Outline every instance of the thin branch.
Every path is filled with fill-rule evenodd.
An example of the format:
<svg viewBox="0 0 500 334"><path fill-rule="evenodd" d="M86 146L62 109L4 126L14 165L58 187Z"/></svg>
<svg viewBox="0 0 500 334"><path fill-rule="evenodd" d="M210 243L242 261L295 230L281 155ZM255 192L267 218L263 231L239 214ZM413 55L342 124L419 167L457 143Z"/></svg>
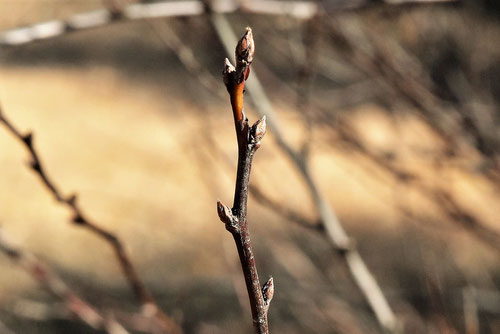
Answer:
<svg viewBox="0 0 500 334"><path fill-rule="evenodd" d="M203 65L198 62L192 48L188 47L186 44L173 28L170 27L167 21L152 21L149 26L163 44L174 52L187 71L196 77L197 82L199 83L212 94L224 100L226 96L223 88L219 89L218 81L216 79Z"/></svg>
<svg viewBox="0 0 500 334"><path fill-rule="evenodd" d="M250 303L254 328L256 333L263 334L269 333L267 317L269 307L274 291L274 286L272 277L261 287L253 253L247 219L247 209L248 191L251 167L254 154L260 146L260 142L266 131L266 120L265 115L250 127L243 110L243 94L245 86L245 82L249 75L255 47L251 30L249 27L246 32L237 44L235 52L236 67L232 66L230 62L226 57L223 75L224 82L230 96L238 145L238 164L234 200L232 209L218 201L217 208L220 220L225 224L226 228L233 236L238 252L244 276Z"/></svg>
<svg viewBox="0 0 500 334"><path fill-rule="evenodd" d="M6 236L0 227L0 250L14 262L22 268L34 278L43 288L63 302L66 309L89 326L95 329L103 329L112 334L124 334L129 333L121 325L112 318L102 316L96 309L81 298L68 287L61 278L40 261L32 254L22 250L15 246Z"/></svg>
<svg viewBox="0 0 500 334"><path fill-rule="evenodd" d="M306 183L314 202L322 224L325 228L326 234L337 251L342 255L355 282L373 311L381 327L390 332L394 333L399 332L400 326L380 287L357 251L355 243L348 236L336 215L319 190L309 170L308 162L285 141L270 101L267 97L261 84L254 73L253 80L248 82L246 87L250 93L259 114L267 116L267 122L279 146L288 156ZM213 26L227 53L231 55L231 45L235 45L236 37L226 17L219 14L213 14L211 18Z"/></svg>
<svg viewBox="0 0 500 334"><path fill-rule="evenodd" d="M249 192L257 202L271 210L276 214L281 216L286 220L292 221L301 226L316 232L322 233L324 229L323 225L319 221L308 218L299 211L276 200L267 195L258 184L252 183L254 184L249 184ZM210 131L204 128L203 139L212 157L217 161L222 161L225 166L229 169L233 168L234 164L228 155L222 152L217 142L214 140L213 135Z"/></svg>
<svg viewBox="0 0 500 334"><path fill-rule="evenodd" d="M335 124L329 120L329 114L319 106L316 110L321 118L321 122L334 130L342 142L349 145L349 150L357 152L362 155L367 159L390 174L399 182L411 184L415 190L419 191L422 195L431 200L437 205L439 210L443 212L452 222L459 225L479 240L497 252L500 252L500 233L494 229L490 228L471 212L461 206L453 197L450 193L441 187L435 187L427 185L420 176L404 169L396 166L389 161L371 151L365 144L356 137L356 132L349 123L344 121L340 118L335 119Z"/></svg>
<svg viewBox="0 0 500 334"><path fill-rule="evenodd" d="M139 3L131 4L123 8L119 6L108 6L109 8L91 11L74 15L65 20L55 20L34 24L30 26L7 30L0 34L0 46L13 46L31 43L37 41L56 37L77 31L87 30L105 26L111 23L121 21L201 15L207 13L207 6L204 1L190 0L183 1L162 1L151 3ZM264 0L242 1L239 7L235 1L219 0L211 2L211 11L218 13L232 13L238 11L261 14L280 15L285 15L301 19L311 19L323 10L316 2L310 1L286 1ZM361 8L372 5L372 1L366 0L346 0L338 1L323 9L329 12L336 12ZM417 4L450 3L458 2L461 0L383 0L381 4L392 5Z"/></svg>
<svg viewBox="0 0 500 334"><path fill-rule="evenodd" d="M163 323L166 330L176 333L180 332L180 328L169 318L162 312L143 283L130 259L123 244L118 237L111 232L101 227L96 223L89 219L79 206L76 194L66 196L65 197L48 175L43 166L36 150L33 144L33 135L31 132L24 135L20 133L9 120L7 120L0 105L0 121L9 131L15 137L22 142L31 155L30 167L38 176L57 202L67 207L72 211L73 215L71 222L79 226L86 228L110 244L114 251L124 275L132 289L135 295L142 305L143 311L156 318L159 322Z"/></svg>
<svg viewBox="0 0 500 334"><path fill-rule="evenodd" d="M31 321L37 321L42 322L62 320L74 321L74 315L66 306L64 302L47 303L43 302L26 299L17 299L2 309L14 316L27 319ZM128 312L112 308L100 309L100 315L108 315L121 324L128 330L135 332L159 334L164 332L156 323L151 321L150 317L141 314ZM3 333L0 327L0 333Z"/></svg>

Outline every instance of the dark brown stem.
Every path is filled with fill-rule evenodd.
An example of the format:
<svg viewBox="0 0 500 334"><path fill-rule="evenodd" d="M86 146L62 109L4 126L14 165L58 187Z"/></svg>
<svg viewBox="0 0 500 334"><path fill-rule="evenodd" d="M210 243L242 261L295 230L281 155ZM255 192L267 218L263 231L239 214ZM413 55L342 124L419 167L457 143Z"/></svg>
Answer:
<svg viewBox="0 0 500 334"><path fill-rule="evenodd" d="M256 109L259 114L269 116L269 126L279 147L287 154L308 186L326 235L338 252L342 255L355 282L375 314L382 328L390 333L400 333L400 325L375 279L364 262L356 248L356 244L349 238L334 211L329 205L327 200L320 192L308 168L308 162L305 157L295 150L286 142L269 100L258 78L254 76L253 81L248 82L248 90L252 92L252 98L255 102ZM211 19L212 25L228 53L236 38L226 17L222 15L212 14Z"/></svg>
<svg viewBox="0 0 500 334"><path fill-rule="evenodd" d="M159 322L163 323L165 330L174 333L180 333L179 327L169 318L163 313L153 299L139 276L128 255L123 244L117 236L101 227L96 223L87 218L77 202L77 197L75 194L67 196L63 195L45 171L38 154L33 144L33 134L31 133L24 135L18 130L14 126L10 121L6 119L0 106L0 123L4 124L11 134L21 141L29 152L32 160L30 166L40 178L57 202L68 207L73 212L72 222L91 231L109 243L114 251L124 275L137 298L146 312L153 315Z"/></svg>
<svg viewBox="0 0 500 334"><path fill-rule="evenodd" d="M260 141L266 132L266 121L264 117L250 127L243 110L243 96L245 81L248 77L254 52L254 43L251 29L247 28L246 33L236 46L236 68L226 59L224 71L224 82L229 93L232 107L238 144L238 163L233 208L230 209L219 201L217 204L219 217L233 237L237 248L245 280L251 308L254 328L256 333L269 333L267 315L269 307L274 291L273 279L271 278L261 287L253 253L247 219L247 204L252 160L256 151L260 146Z"/></svg>

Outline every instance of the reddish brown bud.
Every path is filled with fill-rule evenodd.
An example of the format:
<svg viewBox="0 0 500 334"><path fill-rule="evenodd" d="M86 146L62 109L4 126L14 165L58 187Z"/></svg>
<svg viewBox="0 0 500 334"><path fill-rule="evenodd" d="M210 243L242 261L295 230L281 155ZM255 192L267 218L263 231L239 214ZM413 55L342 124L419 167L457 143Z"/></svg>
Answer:
<svg viewBox="0 0 500 334"><path fill-rule="evenodd" d="M244 35L239 41L235 50L235 57L237 63L242 63L245 65L250 65L252 62L255 49L255 45L251 28L247 27Z"/></svg>

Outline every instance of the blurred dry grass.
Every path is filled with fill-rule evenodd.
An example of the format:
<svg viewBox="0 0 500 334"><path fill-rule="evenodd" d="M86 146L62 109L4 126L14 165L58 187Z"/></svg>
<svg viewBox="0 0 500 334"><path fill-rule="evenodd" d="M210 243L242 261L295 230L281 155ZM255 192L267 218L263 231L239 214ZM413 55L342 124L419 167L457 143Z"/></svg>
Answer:
<svg viewBox="0 0 500 334"><path fill-rule="evenodd" d="M120 41L108 42L109 36L125 38L124 44L139 40L148 28L134 23L81 34L56 41L42 42L7 56L0 68L0 100L9 118L22 130L34 130L36 145L50 175L65 193L78 192L83 206L96 221L116 232L124 240L139 271L170 312L183 320L189 333L243 332L250 325L244 307L235 311L239 271L230 237L216 217L216 198L231 202L235 170L223 162L217 151L236 159L234 131L227 103L207 96L170 53L154 43L150 48L159 55L133 54L132 59L147 58L130 73L108 59L99 63L99 53L105 53L106 45L120 45ZM330 128L317 126L314 131L311 156L313 174L349 232L356 236L362 254L382 285L397 313L409 322L409 332L445 332L462 326L460 287L470 283L487 288L499 288L498 252L477 240L442 213L437 202L399 180L364 155L337 144ZM272 329L280 333L317 332L372 333L375 325L356 290L324 240L292 224L250 199L249 215L261 276L274 275L278 290L270 312ZM102 296L92 298L113 304L101 294L117 289L110 295L128 300L128 291L110 248L92 235L67 223L70 214L55 203L33 173L25 165L28 157L22 146L0 128L0 220L4 229L22 244L81 285L77 289ZM368 101L351 108L344 120L351 125L356 137L371 150L397 156L397 165L417 175L425 185L448 189L456 201L500 234L499 185L472 169L480 159L472 148L449 165L432 158L444 144L421 118L410 112L394 116L381 106ZM266 139L254 162L252 182L261 186L269 196L315 218L309 195L288 161L273 142L271 133ZM17 14L2 15L2 28L49 18L55 18L95 6L100 2L51 3L52 11L35 0L32 5L0 2L0 14L17 10ZM37 290L31 279L0 256L0 307ZM44 52L57 54L57 46L67 43L83 48L93 60L83 65L50 61L33 66L26 60ZM288 139L297 144L305 132L302 118L290 104L274 98ZM149 37L127 49L131 50L149 41ZM491 333L499 326L498 319L491 322ZM432 283L441 294L433 297ZM148 59L158 59L159 63L147 63ZM250 119L256 119L250 107Z"/></svg>

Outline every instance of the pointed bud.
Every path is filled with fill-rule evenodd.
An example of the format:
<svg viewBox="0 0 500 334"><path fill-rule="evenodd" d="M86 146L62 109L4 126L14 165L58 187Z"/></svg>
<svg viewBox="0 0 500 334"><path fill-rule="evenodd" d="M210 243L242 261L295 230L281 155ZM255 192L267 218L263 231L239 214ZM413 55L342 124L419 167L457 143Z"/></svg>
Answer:
<svg viewBox="0 0 500 334"><path fill-rule="evenodd" d="M225 224L231 224L233 220L233 216L231 211L230 208L225 205L220 201L218 201L217 204L217 210L220 220Z"/></svg>
<svg viewBox="0 0 500 334"><path fill-rule="evenodd" d="M273 277L270 277L267 282L266 282L262 288L262 292L265 304L268 306L272 300L274 293L274 288Z"/></svg>
<svg viewBox="0 0 500 334"><path fill-rule="evenodd" d="M263 117L254 124L255 128L255 137L257 141L260 141L264 136L266 132L266 116L264 115Z"/></svg>
<svg viewBox="0 0 500 334"><path fill-rule="evenodd" d="M249 66L252 62L255 49L255 45L251 28L247 27L245 33L238 43L235 50L235 56L237 63L242 63Z"/></svg>
<svg viewBox="0 0 500 334"><path fill-rule="evenodd" d="M217 210L220 220L224 223L227 230L233 234L236 234L240 232L240 229L239 229L237 217L234 216L230 208L225 205L220 201L218 201L217 204Z"/></svg>
<svg viewBox="0 0 500 334"><path fill-rule="evenodd" d="M266 116L263 116L262 118L252 125L250 134L251 136L251 140L256 146L256 148L259 148L261 139L263 138L266 132Z"/></svg>

